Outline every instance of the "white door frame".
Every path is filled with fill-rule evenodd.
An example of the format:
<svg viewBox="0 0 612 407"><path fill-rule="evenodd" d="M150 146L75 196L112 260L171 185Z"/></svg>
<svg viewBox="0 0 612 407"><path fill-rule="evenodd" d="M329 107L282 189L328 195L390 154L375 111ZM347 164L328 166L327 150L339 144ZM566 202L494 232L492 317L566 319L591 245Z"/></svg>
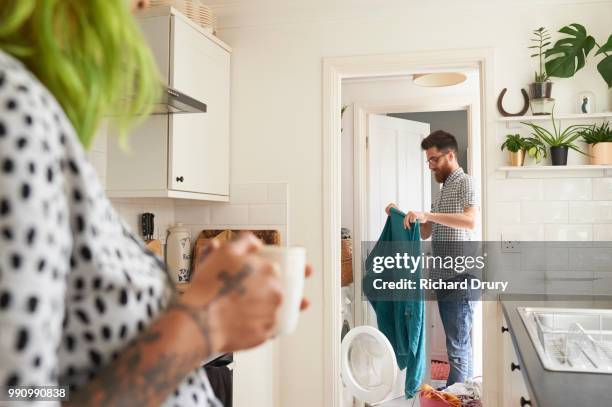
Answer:
<svg viewBox="0 0 612 407"><path fill-rule="evenodd" d="M341 313L340 302L341 298L340 269L341 189L341 91L342 79L379 76L400 75L430 69L456 69L460 67L474 67L479 69L480 87L480 112L482 147L481 172L481 186L482 196L486 198L486 184L482 181L485 177L486 157L484 153L486 149L485 137L493 127L494 123L493 109L486 108L493 100L493 49L477 49L437 51L423 51L404 54L377 55L350 57L324 58L322 70L323 82L323 122L323 251L324 297L324 398L326 407L340 407L341 398L340 359ZM483 219L486 219L486 205L483 209ZM484 404L489 400L485 390ZM483 232L486 240L486 227Z"/></svg>

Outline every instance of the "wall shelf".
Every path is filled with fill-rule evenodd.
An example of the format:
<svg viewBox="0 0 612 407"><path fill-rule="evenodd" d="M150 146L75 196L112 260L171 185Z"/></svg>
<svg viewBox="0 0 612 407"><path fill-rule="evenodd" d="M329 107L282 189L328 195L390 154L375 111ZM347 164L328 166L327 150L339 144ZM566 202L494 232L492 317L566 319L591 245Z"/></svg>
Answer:
<svg viewBox="0 0 612 407"><path fill-rule="evenodd" d="M509 166L502 166L496 170L501 173L504 178L553 178L557 177L574 178L612 177L612 165L569 165L563 166L541 165L530 165L521 167Z"/></svg>
<svg viewBox="0 0 612 407"><path fill-rule="evenodd" d="M601 112L599 113L581 114L577 114L555 115L555 120L587 120L591 119L612 118L612 112ZM537 116L529 116L507 117L501 117L496 120L499 122L514 122L527 121L531 122L540 121L550 121L551 117L550 115L539 115Z"/></svg>

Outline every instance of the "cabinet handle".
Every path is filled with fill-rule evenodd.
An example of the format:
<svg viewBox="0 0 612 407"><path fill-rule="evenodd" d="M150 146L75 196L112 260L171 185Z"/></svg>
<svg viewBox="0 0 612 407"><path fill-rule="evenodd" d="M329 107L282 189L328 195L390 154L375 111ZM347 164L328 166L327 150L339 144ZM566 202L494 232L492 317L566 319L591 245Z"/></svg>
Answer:
<svg viewBox="0 0 612 407"><path fill-rule="evenodd" d="M509 332L509 328L502 326L501 329L502 334L505 332Z"/></svg>
<svg viewBox="0 0 612 407"><path fill-rule="evenodd" d="M182 176L178 177L176 177L176 181L178 182L182 182L184 181L184 177Z"/></svg>
<svg viewBox="0 0 612 407"><path fill-rule="evenodd" d="M531 406L531 401L527 399L526 399L523 397L521 397L520 402L521 407L523 407L527 405Z"/></svg>
<svg viewBox="0 0 612 407"><path fill-rule="evenodd" d="M518 370L516 369L520 370L520 365L516 364L513 361L511 364L511 371Z"/></svg>

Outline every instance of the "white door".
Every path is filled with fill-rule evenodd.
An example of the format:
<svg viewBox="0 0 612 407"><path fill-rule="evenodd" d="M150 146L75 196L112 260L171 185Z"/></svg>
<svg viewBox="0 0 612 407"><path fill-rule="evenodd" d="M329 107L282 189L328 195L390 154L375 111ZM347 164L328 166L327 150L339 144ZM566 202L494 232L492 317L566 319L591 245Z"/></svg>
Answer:
<svg viewBox="0 0 612 407"><path fill-rule="evenodd" d="M431 174L421 147L421 142L430 132L430 124L380 115L370 114L368 118L367 165L367 174L368 218L365 222L368 241L374 241L378 239L386 221L387 216L384 210L388 203L395 202L402 211L414 210L421 211L429 210L431 205ZM404 396L405 371L401 371L385 399L389 400ZM364 316L361 321L357 320L356 325L370 325L376 327L376 316L368 302L361 302L365 309L355 314ZM356 394L358 401L368 401L359 398ZM367 252L361 254L367 257Z"/></svg>
<svg viewBox="0 0 612 407"><path fill-rule="evenodd" d="M421 211L430 210L431 202L431 174L424 155L420 145L422 140L430 133L430 125L426 123L373 114L368 116L369 126L367 147L368 197L368 220L367 224L368 240L375 241L379 237L387 217L384 209L388 203L395 202L402 211L414 210Z"/></svg>

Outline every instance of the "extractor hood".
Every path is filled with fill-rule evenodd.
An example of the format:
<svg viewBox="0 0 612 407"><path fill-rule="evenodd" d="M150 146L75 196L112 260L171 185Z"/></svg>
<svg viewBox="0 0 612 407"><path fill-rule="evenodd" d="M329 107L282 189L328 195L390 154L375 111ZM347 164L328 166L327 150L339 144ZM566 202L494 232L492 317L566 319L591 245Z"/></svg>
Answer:
<svg viewBox="0 0 612 407"><path fill-rule="evenodd" d="M166 87L163 92L160 102L155 104L152 113L155 114L184 113L204 113L208 110L206 104L170 87Z"/></svg>

